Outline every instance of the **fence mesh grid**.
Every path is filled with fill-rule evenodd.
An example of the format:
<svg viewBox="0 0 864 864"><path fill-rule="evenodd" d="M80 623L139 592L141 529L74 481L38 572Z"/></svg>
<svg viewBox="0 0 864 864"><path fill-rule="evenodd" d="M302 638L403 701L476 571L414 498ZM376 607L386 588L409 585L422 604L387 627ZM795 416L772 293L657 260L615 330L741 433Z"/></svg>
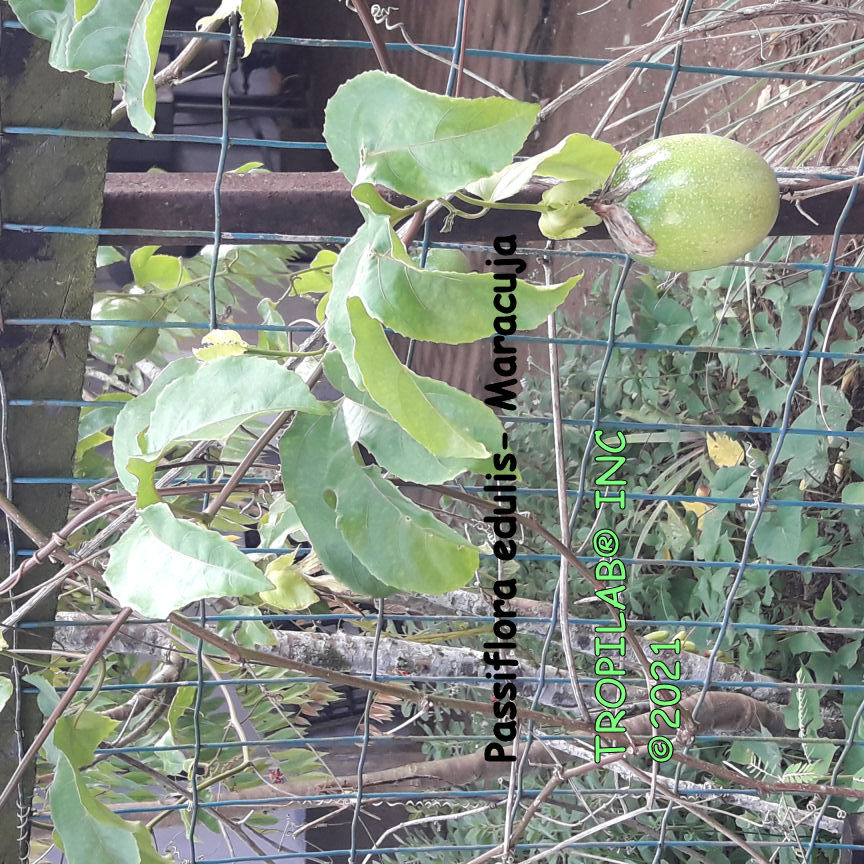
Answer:
<svg viewBox="0 0 864 864"><path fill-rule="evenodd" d="M772 680L768 674L724 679L717 675L722 650L734 644L746 651L747 642L735 641L755 632L770 634L774 640L796 640L800 652L815 650L812 640L822 639L822 649L838 656L849 650L847 668L855 665L864 627L815 624L812 617L774 623L736 614L740 593L748 578L765 587L773 574L795 574L805 584L814 576L852 580L864 573L858 552L844 553L839 564L831 558L832 549L822 549L799 563L795 537L822 518L836 519L838 513L849 513L849 544L861 551L861 528L862 505L850 495L843 501L841 484L829 489L815 479L819 494L807 495L808 485L802 481L799 498L772 498L773 483L791 440L813 438L823 442L822 459L841 446L859 449L862 429L833 427L825 415L811 414L815 422L795 422L801 411L801 394L808 371L821 364L861 363L855 334L849 335L838 350L830 350L823 326L826 299L836 299L836 285L855 285L864 271L859 251L843 247L844 224L856 200L859 186L852 184L842 190L847 200L825 245L818 247L822 259L791 260L776 256L737 262L736 271L744 284L775 278L785 291L786 279L801 279L809 285L809 314L794 334L783 331L790 344L767 348L758 345L680 344L678 337L686 328L673 321L664 322L656 338L621 338L621 324L638 318L637 300L627 301L627 292L639 281L642 271L634 272L633 261L622 254L593 250L590 245L548 243L546 248L520 246L516 253L536 260L550 282L558 281L561 270L591 262L598 270L607 310L606 333L578 333L551 320L546 335L516 336L532 356L534 383L526 383L526 393L544 391L518 415L504 415L506 426L522 443L530 436L549 443L546 458L550 465L558 452L557 480L544 487L521 486L518 491L520 509L543 511L547 528L576 550L580 563L591 568L601 559L585 550L594 519L587 506L595 493L593 460L597 456L596 435L614 436L619 429L632 443L671 440L687 443L690 458L703 453L706 436L724 433L746 442L747 476L754 480L722 495L707 487L684 495L669 471L667 485L636 473L650 469L631 456L626 501L656 527L660 513L684 513L688 508L698 522L697 539L704 529L704 515L714 509L745 516L740 542L720 544L707 560L679 556L686 545L654 544L666 554L642 556L635 544L618 554L627 571L650 574L646 578L687 569L697 572L696 580L719 581L725 600L714 620L670 618L663 604L642 610L629 622L647 630L686 631L698 644L707 661L704 675L675 682L698 698L691 710L696 715L710 692L741 692L768 699L773 689L792 695L813 692L837 705L850 692L859 704L863 687L842 676L813 681L801 676L796 682ZM137 693L189 691L194 695L183 703L192 708L194 739L186 744L104 747L96 751L100 758L127 757L126 765L140 763L151 754L163 754L164 772L176 778L169 783L187 788L175 802L121 807L116 811L126 818L145 820L173 811L186 813L189 831L176 847L181 860L236 861L277 861L294 859L368 861L377 856L402 861L432 855L434 860L559 860L583 850L592 860L717 860L713 850L719 849L732 860L828 860L864 846L840 837L843 808L857 809L857 799L814 795L811 786L796 792L794 772L784 778L789 785L785 792L766 795L759 784L747 782L761 778L757 771L727 770L700 784L684 779L685 764L669 762L659 768L659 780L643 760L640 774L623 772L620 781L605 789L584 787L561 765L539 782L526 756L533 741L564 746L581 738L574 733L547 734L530 719L519 726L522 758L507 776L472 784L466 780L447 790L379 792L377 774L371 781L367 761L376 748L392 740L392 735L376 733L374 691L341 692L348 718L358 709L361 715L355 734L317 735L314 724L301 734L241 740L235 731L245 728L239 719L228 740L207 740L201 721L214 707L218 691L224 692L229 711L236 711L236 688L253 686L279 694L288 683L304 685L307 694L326 682L317 676L260 674L246 667L247 675L235 678L217 674L214 654L207 660L204 641L200 640L178 644L178 650L188 653L194 673L179 681L146 681L130 675L125 680L90 680L79 691L85 701L90 693L122 692L124 700ZM273 799L235 798L227 791L218 800L200 796L199 784L214 753L238 754L247 747L256 752L301 750L326 752L335 741L357 748L356 789L301 797L302 806L340 808L353 815L348 844L337 848L291 847L281 844L291 828L281 828L272 847L239 855L229 842L203 851L197 838L202 824L215 825L210 814L239 805L248 813L272 809ZM705 369L732 355L746 368L774 362L775 388L783 387L782 409L771 422L725 423L722 408L713 411L716 423L678 422L670 416L637 417L635 411L610 413L609 407L616 404L609 391L635 399L639 388L624 381L614 359L630 355L632 368L679 370L677 374L687 375L697 354ZM545 572L547 604L535 614L520 614L513 620L535 636L533 671L518 678L533 711L554 703L540 697L554 691L576 711L571 694L580 685L592 692L597 679L583 670L577 684L573 674L554 674L553 653L565 665L573 658L560 656L560 607L569 615L571 642L593 638L594 628L603 621L590 606L574 605L574 583L582 578L566 560L536 539L525 543L516 560L521 568L531 567L534 574ZM652 50L633 60L625 51L620 62L634 77L645 71L667 75L650 123L650 137L661 137L670 107L675 104L681 74L699 76L703 81L749 79L759 82L774 81L788 87L794 82L850 86L850 105L859 94L864 77L856 74L860 62L850 66L847 73L784 71L780 59L743 69L683 64L682 33L698 38L708 33L712 17L689 1L671 8ZM200 625L228 635L253 622L277 626L287 620L299 629L354 625L369 643L369 677L375 681L405 683L406 677L393 668L391 651L381 660L383 650L396 628L409 636L432 624L446 631L464 626L489 628L496 618L478 608L459 608L459 601L443 602L425 612L400 613L378 601L376 611L361 613L268 615L207 612L202 604L197 613ZM215 179L216 199L215 230L209 238L217 251L221 243L269 242L342 247L350 237L281 232L246 234L221 232L219 194L230 148L253 146L260 149L320 150L326 146L320 141L285 141L235 138L229 135L232 112L229 82L239 39L236 20L227 34L166 31L165 40L187 39L196 35L229 45L222 94L222 127L220 135L156 134L154 138L130 133L6 126L2 136L108 136L113 140L206 144L220 152ZM861 744L857 727L860 709L849 717L842 737L819 735L814 727L794 733L697 734L683 749L684 754L708 753L705 759L719 761L728 742L761 753L766 740L791 748L805 783L820 782L833 788L847 772L847 759ZM408 42L387 41L386 52L424 51L444 58L451 64L445 92L453 94L463 69L469 69L473 58L489 57L523 63L577 65L588 70L609 68L609 59L496 50L472 43L471 5L464 1L438 5L435 15L452 15L454 37L451 46L412 42L399 22L397 8L372 7L378 31L402 35ZM464 726L451 717L437 729L434 708L422 703L413 718L417 734L401 731L398 741L412 745L425 745L435 757L475 752L490 738L461 730ZM109 326L165 329L173 326L200 334L227 326L244 334L292 332L301 341L316 328L306 325L225 323L220 317L214 280L218 256L213 253L209 293L209 320L178 323L112 319ZM422 674L412 668L409 679L419 690L440 691L468 698L489 699L489 683L482 671L473 676L450 660L440 659L441 666L450 666L443 675L432 665ZM360 809L373 803L408 804L417 833L409 841L404 831L381 829L373 846L360 832ZM373 43L365 40L273 37L257 44L255 50L288 51L294 46L315 48L325 55L338 51L371 52ZM462 838L489 836L481 819L492 814L503 814L493 841L453 843L450 839L434 842L447 823L466 813L480 815L481 823ZM718 823L724 813L739 812L755 797L767 803L769 809L761 811L766 824L776 827L775 839L757 839L743 815L738 823L738 841ZM3 223L2 231L125 235L130 248L136 245L136 236L160 236L159 229L90 229L79 226ZM92 400L7 398L2 390L4 457L7 417L16 412L93 407ZM85 490L105 484L107 477L21 476L8 464L6 497L15 502L15 489L25 485L69 484ZM753 546L759 526L770 515L772 532L789 532L790 560L774 560ZM83 326L97 329L107 326L105 321L87 319L5 317L5 330ZM566 415L575 408L566 391L580 362L593 382L593 393L585 393L579 418ZM454 248L485 255L495 253L491 245L431 242L427 224L426 237L414 242L424 257L430 248ZM836 747L818 777L806 772L810 746L833 742ZM20 628L73 628L87 626L86 616L67 616L56 622L25 622ZM701 833L679 817L692 800L705 816ZM526 814L547 820L527 843L523 824ZM218 488L226 477L210 469L199 480ZM292 552L294 546L243 549L250 554ZM454 494L484 495L483 486L460 486L449 489ZM271 792L277 794L283 779L274 768L269 774ZM652 355L681 358L665 366L649 363ZM630 824L626 836L605 834L618 823ZM153 634L164 622L144 622L141 633ZM537 384L537 370L548 364L548 384ZM19 547L13 566L37 550ZM569 453L580 447L580 456L563 464L565 443ZM634 690L645 683L635 676L623 679ZM484 555L484 570L494 571L494 557ZM849 174L822 172L827 179L848 179ZM672 283L656 286L661 298L674 287ZM746 854L764 856L751 859L742 856L741 838L746 838ZM673 527L686 529L685 518L677 514ZM853 176L857 179L864 175L864 155ZM543 817L543 808L554 796L555 808ZM585 93L593 73L589 71L580 86ZM808 4L777 3L775 7L803 7ZM556 785L544 788L543 784L554 773ZM10 549L14 549L11 524L7 525ZM7 20L3 28L13 30L18 25ZM651 813L663 815L659 821L646 819ZM718 782L737 776L738 784ZM124 403L108 401L102 405L118 407ZM183 242L189 242L190 232L182 232ZM607 375L612 367L616 369L612 382ZM182 759L191 759L191 766L182 767ZM796 799L810 803L802 810ZM430 842L423 846L417 838L426 837ZM429 728L422 735L419 730L424 722ZM166 243L175 235L165 230ZM765 457L754 461L757 449ZM558 367L566 367L567 381ZM682 590L680 583L667 590ZM585 607L593 614L578 614ZM665 794L656 794L660 783Z"/></svg>

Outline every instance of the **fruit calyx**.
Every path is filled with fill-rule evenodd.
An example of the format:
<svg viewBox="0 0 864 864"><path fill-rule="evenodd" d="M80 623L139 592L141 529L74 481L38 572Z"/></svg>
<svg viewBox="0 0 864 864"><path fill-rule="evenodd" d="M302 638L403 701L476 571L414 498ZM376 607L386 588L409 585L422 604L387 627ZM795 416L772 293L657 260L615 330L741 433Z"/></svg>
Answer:
<svg viewBox="0 0 864 864"><path fill-rule="evenodd" d="M621 250L629 255L644 256L654 255L657 248L656 244L641 228L623 204L629 196L647 182L647 176L636 181L628 180L610 189L611 176L603 188L586 197L582 202L603 220L611 238Z"/></svg>

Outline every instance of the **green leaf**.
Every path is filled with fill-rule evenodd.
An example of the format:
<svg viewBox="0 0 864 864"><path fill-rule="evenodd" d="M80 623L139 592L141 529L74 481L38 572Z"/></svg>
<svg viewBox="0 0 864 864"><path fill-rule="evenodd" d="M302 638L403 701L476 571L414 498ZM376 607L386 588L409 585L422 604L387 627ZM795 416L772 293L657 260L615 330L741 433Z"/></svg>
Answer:
<svg viewBox="0 0 864 864"><path fill-rule="evenodd" d="M143 615L161 618L193 601L208 597L243 596L266 590L271 584L243 553L221 535L188 521L176 519L166 504L158 503L143 509L134 524L112 548L105 578L115 598L124 606L130 606Z"/></svg>
<svg viewBox="0 0 864 864"><path fill-rule="evenodd" d="M271 173L264 165L262 162L256 161L250 161L228 172L234 174L257 173Z"/></svg>
<svg viewBox="0 0 864 864"><path fill-rule="evenodd" d="M768 511L763 514L753 540L754 545L759 555L778 562L795 564L800 553L800 546L802 527L802 513L800 507L790 506L781 506L775 511Z"/></svg>
<svg viewBox="0 0 864 864"><path fill-rule="evenodd" d="M248 57L255 42L260 39L268 38L275 33L278 21L279 10L275 0L241 0L240 6L241 18L241 28L244 44L244 51L243 58Z"/></svg>
<svg viewBox="0 0 864 864"><path fill-rule="evenodd" d="M478 473L485 473L491 470L491 460L438 459L410 435L371 399L365 400L367 404L361 404L345 399L341 405L341 410L350 439L354 442L360 442L370 451L381 466L396 476L407 481L421 484L444 483L466 470Z"/></svg>
<svg viewBox="0 0 864 864"><path fill-rule="evenodd" d="M96 432L105 432L115 425L118 414L124 405L100 405L99 402L127 402L134 398L132 394L124 393L106 393L100 395L86 407L82 408L79 423L79 439L83 439Z"/></svg>
<svg viewBox="0 0 864 864"><path fill-rule="evenodd" d="M111 441L111 437L103 432L95 432L85 437L80 439L76 447L75 458L76 468L87 453L105 443Z"/></svg>
<svg viewBox="0 0 864 864"><path fill-rule="evenodd" d="M10 5L16 17L23 27L35 36L47 40L53 40L61 20L71 21L69 29L74 22L74 0L28 0L10 0Z"/></svg>
<svg viewBox="0 0 864 864"><path fill-rule="evenodd" d="M179 378L193 374L198 367L198 363L193 357L186 357L170 363L157 377L145 392L125 405L117 416L114 433L114 465L121 483L129 492L136 493L138 480L127 468L130 458L142 455L141 439L148 426L158 397L167 386Z"/></svg>
<svg viewBox="0 0 864 864"><path fill-rule="evenodd" d="M327 411L312 395L300 376L267 358L242 355L222 358L198 366L191 374L179 377L168 385L157 397L147 432L147 443L151 451L161 451L171 443L209 439L224 440L244 422L259 415L294 410L320 414Z"/></svg>
<svg viewBox="0 0 864 864"><path fill-rule="evenodd" d="M818 736L823 724L820 708L820 695L818 690L808 689L795 689L795 700L797 704L797 718L800 737L805 738L813 738ZM836 749L831 743L815 744L808 742L802 742L802 747L809 762L821 766L823 770L830 761ZM796 677L796 684L813 684L813 678L805 666L798 669Z"/></svg>
<svg viewBox="0 0 864 864"><path fill-rule="evenodd" d="M193 349L193 354L197 359L206 363L224 357L244 355L250 347L236 330L220 328L211 331L201 338L202 348Z"/></svg>
<svg viewBox="0 0 864 864"><path fill-rule="evenodd" d="M60 698L53 685L48 682L42 675L34 673L22 677L22 679L37 689L37 705L43 716L48 717L55 709L59 703ZM44 752L46 757L52 764L56 764L57 760L61 753L54 745L53 741L54 735L53 729L44 745Z"/></svg>
<svg viewBox="0 0 864 864"><path fill-rule="evenodd" d="M119 294L95 294L91 317L97 322L124 321L141 322L140 325L111 325L106 323L92 329L89 348L98 357L108 363L130 366L149 355L155 347L159 337L159 329L148 325L144 322L156 323L164 320L168 311L166 298L152 293Z"/></svg>
<svg viewBox="0 0 864 864"><path fill-rule="evenodd" d="M119 250L111 246L98 246L97 251L96 265L98 269L114 263L127 260L125 255Z"/></svg>
<svg viewBox="0 0 864 864"><path fill-rule="evenodd" d="M431 247L427 251L426 260L423 269L435 271L442 271L454 273L469 273L474 271L470 261L464 253L457 249ZM421 252L411 254L411 259L419 268L422 257Z"/></svg>
<svg viewBox="0 0 864 864"><path fill-rule="evenodd" d="M78 20L77 14L78 10L76 0L66 0L65 6L61 14L57 15L53 22L53 33L49 55L49 62L51 66L61 71L73 71L69 63L68 50L69 37Z"/></svg>
<svg viewBox="0 0 864 864"><path fill-rule="evenodd" d="M70 69L85 71L88 78L103 83L118 83L123 81L131 30L143 7L149 7L152 0L99 0L93 7L74 27L68 37L67 56Z"/></svg>
<svg viewBox="0 0 864 864"><path fill-rule="evenodd" d="M136 285L143 287L152 285L163 291L169 291L177 287L182 276L182 258L161 254L155 254L159 248L158 246L148 246L136 249L130 256L129 262Z"/></svg>
<svg viewBox="0 0 864 864"><path fill-rule="evenodd" d="M123 81L123 93L129 121L136 130L145 134L151 134L155 125L156 89L153 75L167 16L170 0L146 0L141 5L133 21L126 51ZM153 256L159 258L170 258L170 256Z"/></svg>
<svg viewBox="0 0 864 864"><path fill-rule="evenodd" d="M792 457L787 464L786 478L805 478L812 483L811 475L819 480L824 477L829 467L828 454L829 440L825 435L799 434L786 436L780 455L781 462ZM838 387L824 387L822 393L822 399L829 428L841 430L845 429L851 413L851 406ZM791 425L793 429L815 429L822 428L824 422L818 406L814 404L801 413ZM776 441L776 435L772 435L772 440Z"/></svg>
<svg viewBox="0 0 864 864"><path fill-rule="evenodd" d="M275 32L278 21L278 7L275 0L222 0L221 4L214 13L199 20L196 25L199 30L209 24L223 20L236 12L240 12L244 51L243 58L248 57L255 41L271 36Z"/></svg>
<svg viewBox="0 0 864 864"><path fill-rule="evenodd" d="M53 742L56 747L65 754L75 768L80 768L92 762L96 749L119 723L92 710L85 710L76 716L65 716L59 718L55 727Z"/></svg>
<svg viewBox="0 0 864 864"><path fill-rule="evenodd" d="M318 600L318 596L305 580L301 571L295 563L295 553L280 556L268 564L265 573L267 577L273 585L273 589L260 592L261 601L281 610L293 611L306 609Z"/></svg>
<svg viewBox="0 0 864 864"><path fill-rule="evenodd" d="M836 623L836 617L840 610L834 605L833 598L832 583L828 582L822 595L816 602L813 607L813 614L815 619L820 620L827 620L832 623Z"/></svg>
<svg viewBox="0 0 864 864"><path fill-rule="evenodd" d="M316 306L316 319L319 323L323 323L325 321L326 311L330 295L328 293L323 296Z"/></svg>
<svg viewBox="0 0 864 864"><path fill-rule="evenodd" d="M281 467L286 500L292 503L316 554L330 573L347 587L359 593L375 597L385 596L393 591L376 578L355 556L336 527L336 514L329 502L328 490L344 476L359 469L340 418L334 414L328 417L298 415L280 441Z"/></svg>
<svg viewBox="0 0 864 864"><path fill-rule="evenodd" d="M816 633L806 632L800 632L790 635L785 641L785 645L789 652L794 655L799 655L811 653L829 653L829 649L824 644Z"/></svg>
<svg viewBox="0 0 864 864"><path fill-rule="evenodd" d="M138 822L126 822L98 800L85 784L83 775L77 772L66 756L61 753L50 790L51 811L59 846L70 864L176 864L176 859L169 855L160 855L156 850L146 826Z"/></svg>
<svg viewBox="0 0 864 864"><path fill-rule="evenodd" d="M268 358L241 355L224 357L202 365L186 358L169 365L147 392L122 408L115 431L115 463L121 482L131 492L137 492L141 481L149 480L164 450L173 443L209 439L224 441L243 423L258 416L289 410L321 413L326 410L311 394L301 377ZM180 365L169 380L163 382L166 373ZM143 461L130 468L130 459L138 457ZM120 425L127 411L131 420Z"/></svg>
<svg viewBox="0 0 864 864"><path fill-rule="evenodd" d="M136 507L142 509L154 504L158 503L162 500L155 485L155 473L157 460L139 457L133 457L129 459L127 467L129 472L137 481L136 498Z"/></svg>
<svg viewBox="0 0 864 864"><path fill-rule="evenodd" d="M172 855L168 854L162 855L155 849L153 841L146 825L140 822L132 822L130 826L138 847L138 851L140 855L141 864L178 864L177 860Z"/></svg>
<svg viewBox="0 0 864 864"><path fill-rule="evenodd" d="M168 729L165 734L170 737L167 743L174 744L188 743L189 738L183 734L180 724L184 714L194 715L195 687L181 687L176 689L167 713Z"/></svg>
<svg viewBox="0 0 864 864"><path fill-rule="evenodd" d="M321 250L316 255L306 272L299 273L294 280L293 285L295 290L298 294L315 293L327 294L332 288L332 269L338 258L337 253L330 250Z"/></svg>
<svg viewBox="0 0 864 864"><path fill-rule="evenodd" d="M846 504L859 505L864 505L864 482L855 482L847 485L842 492L842 502Z"/></svg>
<svg viewBox="0 0 864 864"><path fill-rule="evenodd" d="M594 185L592 191L601 187L614 170L621 158L621 153L611 145L580 133L568 135L562 142L563 146L554 147L547 151L544 158L534 173L542 176L553 177L566 181L582 180Z"/></svg>
<svg viewBox="0 0 864 864"><path fill-rule="evenodd" d="M399 361L379 322L367 315L360 300L352 298L349 302L350 328L355 340L354 357L362 379L362 385L376 403L386 410L396 422L435 456L462 459L481 459L491 455L485 446L439 411L428 397L427 386L430 379L419 376L409 370Z"/></svg>
<svg viewBox="0 0 864 864"><path fill-rule="evenodd" d="M349 474L334 489L336 496L337 528L342 531L351 550L369 570L384 582L400 590L431 594L443 593L463 587L472 579L479 564L479 552L465 538L405 497L372 466Z"/></svg>
<svg viewBox="0 0 864 864"><path fill-rule="evenodd" d="M510 163L530 132L540 107L502 98L460 99L437 95L418 89L396 76L370 70L341 85L326 107L324 134L334 161L352 184L363 183L380 184L418 200L434 198L451 193L471 182L488 176Z"/></svg>
<svg viewBox="0 0 864 864"><path fill-rule="evenodd" d="M499 201L513 196L529 183L533 175L554 177L564 181L577 180L584 181L589 188L580 197L590 193L601 187L617 165L621 157L620 153L610 145L580 133L573 133L551 148L522 161L516 162L488 177L467 186L468 191L486 201Z"/></svg>
<svg viewBox="0 0 864 864"><path fill-rule="evenodd" d="M287 333L273 330L260 330L258 340L258 347L269 350L286 351L291 351L291 345ZM286 324L282 316L277 310L276 302L264 297L258 304L257 309L264 325L286 327Z"/></svg>
<svg viewBox="0 0 864 864"><path fill-rule="evenodd" d="M360 298L368 314L385 325L411 338L455 344L475 341L495 333L495 320L503 315L493 304L496 292L505 299L504 308L514 307L509 315L515 322L515 330L530 330L544 322L549 314L560 305L581 277L577 275L560 284L540 287L515 278L512 292L499 291L508 282L491 273L468 273L421 269L411 258L386 218L367 211L365 224L343 251L333 270L334 285L327 318L334 315L336 305L354 297Z"/></svg>
<svg viewBox="0 0 864 864"><path fill-rule="evenodd" d="M170 0L56 0L49 0L48 4L27 0L14 0L13 9L27 30L52 42L48 60L53 67L63 71L83 71L95 81L120 85L127 103L129 119L139 131L149 134L152 130L155 105L155 88L152 77Z"/></svg>
<svg viewBox="0 0 864 864"><path fill-rule="evenodd" d="M232 607L232 614L243 617L255 618L254 620L232 621L224 620L224 626L219 628L220 635L233 639L239 645L251 648L261 648L262 646L278 644L278 640L274 632L264 621L259 619L261 612L259 606L249 606L239 605Z"/></svg>
<svg viewBox="0 0 864 864"><path fill-rule="evenodd" d="M226 19L231 15L240 12L240 0L222 0L216 10L209 15L201 18L196 22L196 29L200 30L211 25Z"/></svg>
<svg viewBox="0 0 864 864"><path fill-rule="evenodd" d="M66 756L61 754L58 761L50 791L50 799L52 820L66 858L70 864L92 864L97 861L101 864L138 864L142 861L136 840L126 823L95 798Z"/></svg>
<svg viewBox="0 0 864 864"><path fill-rule="evenodd" d="M339 413L329 418L313 418L301 414L280 442L286 496L293 501L316 553L334 577L355 590L369 594L369 578L374 579L375 596L382 596L394 589L438 594L465 585L472 577L478 564L478 553L464 538L403 496L393 485L383 479L377 467L362 468L354 457Z"/></svg>
<svg viewBox="0 0 864 864"><path fill-rule="evenodd" d="M742 496L751 475L751 469L744 465L720 467L711 479L710 484L713 496L721 498L738 498Z"/></svg>
<svg viewBox="0 0 864 864"><path fill-rule="evenodd" d="M13 690L12 684L8 677L4 676L0 678L0 711L1 713L12 694Z"/></svg>
<svg viewBox="0 0 864 864"><path fill-rule="evenodd" d="M278 548L283 546L289 534L293 535L302 530L302 525L293 505L285 499L285 495L279 494L272 502L265 518L258 526L262 548Z"/></svg>
<svg viewBox="0 0 864 864"><path fill-rule="evenodd" d="M56 707L60 698L55 689L42 675L35 673L23 676L23 680L35 687L37 691L37 705L44 716L48 717Z"/></svg>
<svg viewBox="0 0 864 864"><path fill-rule="evenodd" d="M340 406L350 441L363 443L381 466L406 481L425 484L446 482L466 470L478 473L486 473L492 470L491 459L467 459L437 458L393 420L368 394L354 386L338 353L330 351L325 358L325 370L331 383L346 395ZM486 405L468 394L432 379L423 379L429 401L445 417L467 430L491 452L500 449L503 431L500 420Z"/></svg>
<svg viewBox="0 0 864 864"><path fill-rule="evenodd" d="M603 221L590 208L579 202L595 189L593 182L582 180L574 180L560 183L543 193L541 203L547 209L540 215L539 230L549 239L567 239L577 237L583 233L586 227L598 224Z"/></svg>

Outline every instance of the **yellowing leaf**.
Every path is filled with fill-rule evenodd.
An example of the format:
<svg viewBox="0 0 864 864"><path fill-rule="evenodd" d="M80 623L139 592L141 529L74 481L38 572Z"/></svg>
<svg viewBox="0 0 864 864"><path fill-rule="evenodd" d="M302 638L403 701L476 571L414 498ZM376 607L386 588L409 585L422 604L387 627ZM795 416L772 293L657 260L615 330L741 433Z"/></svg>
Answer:
<svg viewBox="0 0 864 864"><path fill-rule="evenodd" d="M224 357L245 354L249 346L236 331L228 329L219 329L211 331L202 338L202 348L192 350L197 359L207 362Z"/></svg>
<svg viewBox="0 0 864 864"><path fill-rule="evenodd" d="M744 458L744 451L741 445L724 433L717 434L707 433L707 447L709 456L717 467L732 467L741 464Z"/></svg>
<svg viewBox="0 0 864 864"><path fill-rule="evenodd" d="M274 589L260 592L262 601L279 609L293 611L305 609L317 601L318 597L306 582L299 568L294 562L294 552L279 557L266 566L265 576L274 584Z"/></svg>
<svg viewBox="0 0 864 864"><path fill-rule="evenodd" d="M689 512L696 514L697 518L697 528L700 532L703 528L704 518L705 514L711 509L711 505L705 504L701 502L682 502L682 506Z"/></svg>

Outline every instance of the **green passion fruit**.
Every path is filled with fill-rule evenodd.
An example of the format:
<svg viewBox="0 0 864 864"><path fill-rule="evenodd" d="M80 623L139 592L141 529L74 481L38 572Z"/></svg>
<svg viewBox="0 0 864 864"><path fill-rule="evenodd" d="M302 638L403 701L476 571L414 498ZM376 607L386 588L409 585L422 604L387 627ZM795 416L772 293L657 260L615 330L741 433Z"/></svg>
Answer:
<svg viewBox="0 0 864 864"><path fill-rule="evenodd" d="M621 160L602 190L584 201L606 224L609 234L619 247L633 257L658 268L673 271L702 270L724 265L750 251L766 236L774 224L779 208L779 188L774 172L761 156L741 143L709 134L679 134L657 139L633 150Z"/></svg>
<svg viewBox="0 0 864 864"><path fill-rule="evenodd" d="M466 255L459 250L433 247L428 249L427 254L425 269L437 271L464 273L472 273L472 266ZM410 255L416 264L420 266L421 252Z"/></svg>
<svg viewBox="0 0 864 864"><path fill-rule="evenodd" d="M130 366L149 355L156 345L159 334L158 328L150 326L100 325L91 331L91 350L100 360L124 366ZM139 294L96 294L91 317L95 321L140 321L144 322L163 321L166 315L164 299L155 295Z"/></svg>

